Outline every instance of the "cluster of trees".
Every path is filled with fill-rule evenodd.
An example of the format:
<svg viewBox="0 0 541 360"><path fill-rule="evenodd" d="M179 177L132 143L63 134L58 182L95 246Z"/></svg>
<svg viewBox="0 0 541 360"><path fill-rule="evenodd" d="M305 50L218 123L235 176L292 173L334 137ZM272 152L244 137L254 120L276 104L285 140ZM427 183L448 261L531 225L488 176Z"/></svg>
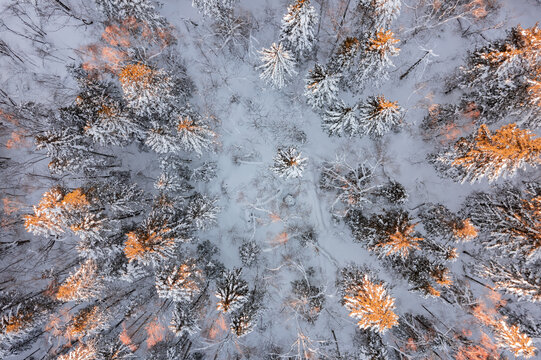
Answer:
<svg viewBox="0 0 541 360"><path fill-rule="evenodd" d="M457 213L438 203L411 204L407 188L387 175L381 166L358 160L352 164L343 158L320 164L319 188L330 194L332 216L347 227L356 242L374 256L383 269L397 278L397 284L386 283L374 270L354 264L339 264L317 242L317 234L309 224L292 224L269 210L270 222L285 222L285 231L277 235L284 244L293 238L329 258L339 271L335 285L338 298L296 256L282 254L284 263L272 270L260 259L271 251L254 240L259 220L250 214L253 237L239 240L238 254L242 267L226 267L220 260L220 248L204 238L217 223L221 207L219 198L202 190L218 176L218 165L211 157L218 144L217 125L194 106L194 86L177 56L171 26L149 0L96 0L106 29L100 41L110 55L105 64L85 63L68 67L78 89L72 102L60 108L46 111L28 103L13 110L35 139L36 146L49 160L52 185L22 218L25 231L45 240L43 259L56 267L43 272L42 279L53 279L36 292L4 291L0 293L0 357L23 354L47 331L58 339L46 352L60 359L131 359L146 340L149 359L203 359L205 347L193 351L192 342L210 339L218 343L215 359L227 340L236 349L243 346L239 339L255 331L265 309L272 309L265 276L290 265L303 275L288 282L279 311L290 310L297 326L296 358L315 358L318 353L305 330L314 326L333 303L356 322L354 347L341 352L333 329L336 359L411 359L416 358L503 359L500 349L528 359L537 355L533 341L541 332L502 300L489 307L456 272L460 247L482 247L475 255L476 265L464 270L470 279L521 303L541 301L541 187L537 182L506 183L469 195ZM469 117L478 129L428 157L441 174L461 183L510 179L520 170L541 164L541 140L530 130L539 126L540 84L540 31L537 25L530 28L513 27L507 37L471 52L449 90L462 89L460 104L442 105L420 125L428 134ZM365 136L377 141L403 124L404 108L380 93L349 105L342 99L387 79L400 43L390 28L400 12L401 0L355 0L352 31L337 31L336 45L324 61L316 61L307 76L303 94L309 106L322 117L322 128L330 136L352 137ZM283 88L298 72L299 64L317 57L319 16L310 0L294 0L282 18L279 42L261 50L260 78L277 89ZM250 25L246 18L235 14L237 0L192 0L193 7L212 22L211 27L221 46L246 44ZM446 325L427 308L430 318L401 310L393 284L471 316L481 333L473 336L459 330L459 324ZM295 145L278 148L269 170L283 180L302 178L309 160ZM433 27L433 18L443 22L489 8L463 0L424 4L426 22L414 30ZM137 183L142 174L133 174L118 155L119 149L137 149L139 156L154 159L159 172L150 185ZM278 193L261 203L273 202L283 189L303 191L303 182L281 181ZM295 208L297 195L287 194L279 207ZM275 349L268 351L268 359L291 357ZM490 129L505 118L515 121ZM61 254L51 260L51 248ZM227 334L216 340L218 330ZM342 20L352 2L348 0ZM483 333L488 328L493 340Z"/></svg>

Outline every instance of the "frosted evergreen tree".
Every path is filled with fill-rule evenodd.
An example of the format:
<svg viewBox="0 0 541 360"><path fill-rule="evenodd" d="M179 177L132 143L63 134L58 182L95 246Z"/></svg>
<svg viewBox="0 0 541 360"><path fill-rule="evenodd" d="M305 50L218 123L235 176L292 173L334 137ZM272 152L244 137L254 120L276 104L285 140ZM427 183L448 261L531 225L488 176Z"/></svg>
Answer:
<svg viewBox="0 0 541 360"><path fill-rule="evenodd" d="M239 337L241 337L253 331L257 318L262 306L263 296L263 292L253 288L244 304L240 308L231 314L231 323L230 328L232 333Z"/></svg>
<svg viewBox="0 0 541 360"><path fill-rule="evenodd" d="M541 30L538 25L528 28L523 28L519 26L512 28L506 39L493 41L489 44L470 53L465 66L461 67L457 85L471 92L462 97L468 102L474 102L479 112L479 122L492 123L510 115L516 116L520 124L534 128L541 126L541 109L539 100L541 95L540 76L541 57L539 55L541 51Z"/></svg>
<svg viewBox="0 0 541 360"><path fill-rule="evenodd" d="M244 241L239 249L239 254L243 265L249 267L253 265L257 262L261 249L259 245L254 241Z"/></svg>
<svg viewBox="0 0 541 360"><path fill-rule="evenodd" d="M170 299L176 302L190 302L196 295L200 293L204 282L203 278L202 271L196 268L194 261L187 261L182 264L164 268L156 274L156 290L159 297Z"/></svg>
<svg viewBox="0 0 541 360"><path fill-rule="evenodd" d="M220 209L216 204L218 199L201 194L196 193L189 200L186 211L186 220L197 229L204 230L216 224L217 222L217 215Z"/></svg>
<svg viewBox="0 0 541 360"><path fill-rule="evenodd" d="M215 295L219 300L217 304L217 310L221 311L225 313L234 311L238 309L247 301L248 296L248 285L246 281L241 278L241 269L236 269L232 270L226 270L216 284L217 288Z"/></svg>
<svg viewBox="0 0 541 360"><path fill-rule="evenodd" d="M170 126L165 125L160 123L154 120L151 124L152 127L148 130L146 139L145 140L145 144L151 148L155 152L160 154L177 153L181 152L182 150L178 140Z"/></svg>
<svg viewBox="0 0 541 360"><path fill-rule="evenodd" d="M232 11L235 4L238 0L192 0L192 6L200 11L204 16L208 16L217 19Z"/></svg>
<svg viewBox="0 0 541 360"><path fill-rule="evenodd" d="M296 64L292 54L284 48L282 44L277 44L273 43L270 48L260 51L262 64L258 69L262 69L262 73L260 74L260 78L271 84L273 87L280 88L284 87L286 83L286 79L296 74L295 66Z"/></svg>
<svg viewBox="0 0 541 360"><path fill-rule="evenodd" d="M192 335L197 333L201 330L197 322L197 318L194 313L193 309L190 308L190 304L182 303L177 303L173 312L169 328L176 336L181 336L185 334Z"/></svg>
<svg viewBox="0 0 541 360"><path fill-rule="evenodd" d="M387 70L390 67L394 66L390 57L398 56L400 49L395 46L399 41L390 30L384 31L386 30L381 29L367 39L363 47L356 73L355 74L355 81L359 84L363 85L366 81L376 79L379 81L388 77Z"/></svg>
<svg viewBox="0 0 541 360"><path fill-rule="evenodd" d="M313 48L315 44L315 33L318 17L314 7L310 5L310 0L295 0L295 3L289 6L287 14L283 17L282 22L280 38L281 43L288 49L292 51L298 58L308 54Z"/></svg>
<svg viewBox="0 0 541 360"><path fill-rule="evenodd" d="M479 231L480 240L487 249L493 249L497 255L504 257L510 256L523 261L539 259L541 252L541 242L539 214L541 210L541 189L537 186L533 186L522 189L508 185L504 185L496 188L494 192L478 192L469 196L464 203L464 209L473 224Z"/></svg>
<svg viewBox="0 0 541 360"><path fill-rule="evenodd" d="M76 128L68 127L61 130L54 130L48 131L36 137L36 150L46 149L47 155L51 160L49 164L49 168L52 173L77 172L79 171L103 168L111 164L113 157L112 155L104 154L94 151L92 144L89 138L78 132Z"/></svg>
<svg viewBox="0 0 541 360"><path fill-rule="evenodd" d="M360 128L360 121L358 113L359 106L356 103L353 107L347 106L341 99L333 104L324 112L323 117L322 127L329 135L344 136L344 135L353 136L359 134Z"/></svg>
<svg viewBox="0 0 541 360"><path fill-rule="evenodd" d="M366 101L359 106L358 127L360 128L359 132L364 135L367 135L373 138L381 137L386 133L398 127L401 123L402 118L401 109L396 102L387 101L383 95L368 98Z"/></svg>
<svg viewBox="0 0 541 360"><path fill-rule="evenodd" d="M172 78L163 69L156 69L149 65L139 62L125 65L118 74L118 78L123 92L123 96L128 108L132 110L139 116L153 117L155 115L160 116L164 116L170 113L173 109L173 105L176 99L175 94L175 84Z"/></svg>
<svg viewBox="0 0 541 360"><path fill-rule="evenodd" d="M363 15L363 20L369 22L368 30L376 30L389 28L391 24L399 15L401 6L401 0L359 0L357 8Z"/></svg>
<svg viewBox="0 0 541 360"><path fill-rule="evenodd" d="M541 277L539 264L526 265L524 264L507 264L503 265L491 260L486 265L482 265L478 267L478 273L482 276L491 280L495 284L494 288L516 296L520 299L524 299L533 302L541 302Z"/></svg>
<svg viewBox="0 0 541 360"><path fill-rule="evenodd" d="M486 177L490 183L502 177L513 177L519 169L523 169L528 166L535 167L541 163L541 138L536 137L531 131L518 128L516 124L510 123L494 131L490 131L486 124L481 125L475 135L460 138L453 145L437 154L431 155L429 159L441 173L463 183L467 181L474 183Z"/></svg>
<svg viewBox="0 0 541 360"><path fill-rule="evenodd" d="M183 150L187 152L194 152L200 156L204 151L209 150L212 145L215 141L216 135L203 120L199 115L193 112L189 112L185 115L180 115L176 128L177 132L177 137Z"/></svg>
<svg viewBox="0 0 541 360"><path fill-rule="evenodd" d="M192 170L188 167L189 161L176 156L177 155L167 155L160 160L160 168L162 172L154 185L159 190L175 194L183 194L193 189L193 187L189 182Z"/></svg>
<svg viewBox="0 0 541 360"><path fill-rule="evenodd" d="M127 113L122 112L119 104L111 104L110 106L104 105L98 113L98 118L93 122L87 124L84 129L85 135L92 137L93 141L101 145L127 145L133 139L140 139L144 137L144 128L138 121L134 121Z"/></svg>
<svg viewBox="0 0 541 360"><path fill-rule="evenodd" d="M338 87L340 80L340 76L332 73L325 67L317 63L316 63L313 70L310 70L306 80L305 95L308 103L314 108L323 108L333 105L338 99Z"/></svg>
<svg viewBox="0 0 541 360"><path fill-rule="evenodd" d="M339 46L335 54L331 58L328 64L327 68L331 73L335 74L339 74L343 80L350 74L356 61L358 55L361 48L361 44L358 38L354 37L347 37Z"/></svg>
<svg viewBox="0 0 541 360"><path fill-rule="evenodd" d="M404 186L400 183L392 180L380 187L377 191L377 195L383 197L392 204L400 205L406 202L409 196L409 195Z"/></svg>
<svg viewBox="0 0 541 360"><path fill-rule="evenodd" d="M314 324L325 305L325 294L323 288L309 284L305 278L300 280L295 280L291 282L292 290L292 298L291 303L294 310L298 313L308 322Z"/></svg>
<svg viewBox="0 0 541 360"><path fill-rule="evenodd" d="M164 28L168 26L166 19L159 15L154 6L150 0L96 0L97 5L106 16L111 20L115 20L121 22L132 18L154 29L157 28Z"/></svg>
<svg viewBox="0 0 541 360"><path fill-rule="evenodd" d="M302 177L305 165L308 159L302 156L302 154L294 147L286 147L288 148L279 149L277 154L274 158L274 165L270 168L279 176L285 178L285 179Z"/></svg>

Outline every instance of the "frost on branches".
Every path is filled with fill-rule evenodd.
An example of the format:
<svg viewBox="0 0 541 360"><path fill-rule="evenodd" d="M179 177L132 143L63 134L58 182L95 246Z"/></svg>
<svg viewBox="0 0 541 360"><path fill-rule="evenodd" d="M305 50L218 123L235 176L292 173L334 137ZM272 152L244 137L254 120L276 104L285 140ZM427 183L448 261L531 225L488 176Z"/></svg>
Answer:
<svg viewBox="0 0 541 360"><path fill-rule="evenodd" d="M97 297L103 289L103 285L98 274L97 264L93 260L89 259L81 265L77 271L69 276L60 286L56 294L56 298L61 301L85 301Z"/></svg>
<svg viewBox="0 0 541 360"><path fill-rule="evenodd" d="M345 85L348 83L347 78L351 74L353 66L361 48L361 44L358 38L354 37L347 37L339 46L336 52L329 61L328 66L328 71L334 74L341 76L343 84L341 85Z"/></svg>
<svg viewBox="0 0 541 360"><path fill-rule="evenodd" d="M322 127L329 135L344 136L344 135L353 136L359 134L360 128L360 123L358 113L358 106L357 104L351 107L345 104L342 100L339 100L334 103L324 112L323 117Z"/></svg>
<svg viewBox="0 0 541 360"><path fill-rule="evenodd" d="M374 214L369 217L365 217L360 210L351 210L345 217L346 223L352 231L356 241L365 245L368 250L374 251L393 269L407 279L415 291L421 292L425 296L440 297L440 291L436 290L436 286L449 287L452 283L449 270L444 264L455 259L457 255L455 248L449 245L444 245L437 241L424 237L415 230L416 223L412 223L409 213L403 210L388 210L381 214Z"/></svg>
<svg viewBox="0 0 541 360"><path fill-rule="evenodd" d="M350 312L349 316L358 320L357 326L362 329L370 329L378 333L384 333L389 329L398 324L398 317L393 311L395 307L393 298L388 294L384 285L370 278L368 274L363 273L358 269L353 267L349 267L342 270L340 282L342 294L342 303Z"/></svg>
<svg viewBox="0 0 541 360"><path fill-rule="evenodd" d="M172 110L171 106L174 98L173 89L174 91L174 84L171 78L161 69L155 69L148 65L139 62L124 66L117 76L119 80L127 106L140 116L165 115Z"/></svg>
<svg viewBox="0 0 541 360"><path fill-rule="evenodd" d="M478 130L476 135L465 138L461 138L448 150L430 159L440 171L458 181L475 183L486 176L491 183L501 177L509 177L514 176L518 169L524 168L528 165L535 167L541 163L541 138L537 138L528 130L521 130L514 124L505 125L492 133L484 123Z"/></svg>
<svg viewBox="0 0 541 360"><path fill-rule="evenodd" d="M288 147L283 149L279 149L277 154L274 158L274 164L271 168L277 175L286 179L293 178L297 178L302 177L305 165L308 159L302 156L302 154L296 148L292 147Z"/></svg>
<svg viewBox="0 0 541 360"><path fill-rule="evenodd" d="M95 0L98 6L110 20L123 21L130 18L134 18L139 22L143 23L151 28L164 28L168 26L167 20L159 15L154 6L150 0Z"/></svg>
<svg viewBox="0 0 541 360"><path fill-rule="evenodd" d="M176 247L176 240L166 221L162 216L158 216L151 214L148 218L144 220L140 227L126 234L126 240L124 244L124 252L129 261L138 261L143 264L148 265L172 256Z"/></svg>
<svg viewBox="0 0 541 360"><path fill-rule="evenodd" d="M178 303L173 311L172 318L170 323L169 328L176 336L181 336L185 334L191 335L201 331L197 323L197 318L194 314L194 309L187 308L186 304L182 303Z"/></svg>
<svg viewBox="0 0 541 360"><path fill-rule="evenodd" d="M390 67L394 66L390 57L398 56L400 49L395 46L399 41L390 30L380 29L365 42L355 77L357 84L363 84L367 81L377 79L377 81L388 78L387 69Z"/></svg>
<svg viewBox="0 0 541 360"><path fill-rule="evenodd" d="M295 0L295 3L289 6L287 14L283 17L282 22L280 38L281 43L288 49L290 50L299 58L306 55L311 52L315 44L315 34L318 17L314 7L310 5L310 0Z"/></svg>
<svg viewBox="0 0 541 360"><path fill-rule="evenodd" d="M470 91L462 97L469 102L475 103L479 113L477 121L485 123L493 123L508 115L516 116L518 122L522 125L534 128L541 126L540 116L541 112L540 102L541 94L540 78L541 70L541 31L537 24L530 28L523 28L519 26L512 28L506 39L495 41L469 54L467 64L460 69L461 74L458 80L457 86Z"/></svg>
<svg viewBox="0 0 541 360"><path fill-rule="evenodd" d="M151 127L148 131L145 143L148 146L154 151L161 154L178 153L184 152L189 153L194 153L198 156L201 156L203 152L211 150L212 146L216 141L216 135L201 116L189 108L184 108L176 111L167 122L151 121Z"/></svg>
<svg viewBox="0 0 541 360"><path fill-rule="evenodd" d="M358 118L360 133L375 138L381 137L386 133L396 128L401 124L402 116L402 111L396 102L387 101L383 95L380 95L375 97L371 97L359 107L359 116Z"/></svg>
<svg viewBox="0 0 541 360"><path fill-rule="evenodd" d="M197 229L204 230L216 224L217 222L217 215L220 209L216 204L217 199L202 194L196 193L189 200L186 212L186 220Z"/></svg>
<svg viewBox="0 0 541 360"><path fill-rule="evenodd" d="M200 11L204 16L208 16L217 19L232 11L235 4L238 0L192 0L192 6Z"/></svg>
<svg viewBox="0 0 541 360"><path fill-rule="evenodd" d="M217 310L225 313L234 311L238 309L247 301L248 289L248 285L246 281L241 278L241 269L235 269L233 270L226 270L216 284L217 289L215 295L219 300L217 304Z"/></svg>
<svg viewBox="0 0 541 360"><path fill-rule="evenodd" d="M203 278L202 271L198 269L193 261L189 261L179 265L163 268L156 276L156 289L159 297L171 299L176 302L189 302L200 292L203 282Z"/></svg>
<svg viewBox="0 0 541 360"><path fill-rule="evenodd" d="M401 0L360 0L358 3L357 10L363 14L362 18L371 24L366 29L376 29L389 28L393 20L397 18L400 13L401 4Z"/></svg>
<svg viewBox="0 0 541 360"><path fill-rule="evenodd" d="M511 256L523 261L527 261L539 259L541 254L541 188L534 184L525 184L523 189L506 185L497 188L492 193L480 192L474 193L467 198L464 205L464 209L474 226L479 229L480 240L486 248L495 250L500 256L505 257Z"/></svg>
<svg viewBox="0 0 541 360"><path fill-rule="evenodd" d="M281 43L277 45L274 42L269 49L264 49L259 52L261 56L260 59L264 63L257 68L262 70L262 72L259 77L266 82L279 89L285 86L287 78L291 77L297 73L295 69L295 61L291 53L283 47Z"/></svg>
<svg viewBox="0 0 541 360"><path fill-rule="evenodd" d="M325 190L330 191L337 191L337 196L336 200L332 205L333 209L336 204L339 201L351 209L362 209L364 206L372 203L372 198L378 186L374 184L374 168L368 164L363 163L355 166L351 165L344 159L339 158L333 162L324 163L321 170L320 187Z"/></svg>
<svg viewBox="0 0 541 360"><path fill-rule="evenodd" d="M317 63L316 63L313 70L310 70L306 81L305 94L308 104L317 109L322 109L332 105L338 100L338 87L340 80L340 76L336 74L331 73L328 68Z"/></svg>
<svg viewBox="0 0 541 360"><path fill-rule="evenodd" d="M520 299L524 299L533 302L541 302L541 276L539 263L529 264L519 264L521 265L510 264L502 265L494 261L489 261L487 265L482 265L478 267L478 273L482 276L491 280L494 284L494 289L502 291L514 295Z"/></svg>

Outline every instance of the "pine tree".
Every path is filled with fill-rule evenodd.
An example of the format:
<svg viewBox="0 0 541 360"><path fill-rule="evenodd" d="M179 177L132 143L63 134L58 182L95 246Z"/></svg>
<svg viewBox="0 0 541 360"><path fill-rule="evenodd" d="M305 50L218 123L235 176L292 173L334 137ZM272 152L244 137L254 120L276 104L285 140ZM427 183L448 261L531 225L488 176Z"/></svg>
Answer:
<svg viewBox="0 0 541 360"><path fill-rule="evenodd" d="M316 63L313 70L310 70L306 80L305 95L308 103L314 108L322 109L335 103L338 99L338 85L340 81L340 76L332 73L325 67L317 63Z"/></svg>
<svg viewBox="0 0 541 360"><path fill-rule="evenodd" d="M166 125L160 123L154 120L151 124L151 128L148 130L146 139L145 140L145 144L151 148L154 152L161 154L176 153L180 153L182 150L178 140L173 131L173 127Z"/></svg>
<svg viewBox="0 0 541 360"><path fill-rule="evenodd" d="M175 98L174 93L174 89L175 85L172 79L162 69L155 69L149 65L139 62L125 65L118 74L118 78L123 92L123 96L128 108L132 109L138 116L146 116L151 117L154 115L163 116L169 114L172 110L172 104Z"/></svg>
<svg viewBox="0 0 541 360"><path fill-rule="evenodd" d="M478 230L480 239L486 248L498 250L498 255L505 257L512 256L520 260L532 260L538 258L541 247L541 222L539 214L541 213L541 190L535 187L523 190L509 185L505 185L495 189L493 193L478 192L471 195L467 198L463 206L472 223Z"/></svg>
<svg viewBox="0 0 541 360"><path fill-rule="evenodd" d="M355 62L356 57L359 53L361 46L359 39L355 37L347 37L339 46L336 53L332 56L329 62L327 67L329 71L334 74L340 75L342 79L345 79L351 70Z"/></svg>
<svg viewBox="0 0 541 360"><path fill-rule="evenodd" d="M494 288L514 295L521 299L525 299L534 302L541 302L541 277L538 270L540 266L532 266L532 268L523 264L506 264L505 266L494 261L489 261L487 265L482 265L477 269L480 275L491 280L495 284Z"/></svg>
<svg viewBox="0 0 541 360"><path fill-rule="evenodd" d="M278 149L278 153L274 158L274 164L271 169L277 174L285 179L302 177L305 165L308 159L303 157L301 153L294 147L289 147L282 149Z"/></svg>
<svg viewBox="0 0 541 360"><path fill-rule="evenodd" d="M200 329L197 323L197 319L193 312L193 309L191 309L184 303L177 303L173 312L169 328L176 336L181 336L184 334L193 335L200 331Z"/></svg>
<svg viewBox="0 0 541 360"><path fill-rule="evenodd" d="M91 258L82 263L76 272L71 274L60 286L56 294L56 298L61 301L83 301L91 299L99 295L99 294L103 288L98 271L97 265Z"/></svg>
<svg viewBox="0 0 541 360"><path fill-rule="evenodd" d="M541 139L534 136L530 131L517 128L515 124L507 124L492 133L484 123L478 130L476 135L459 139L452 148L434 157L433 161L440 170L459 181L463 182L468 181L473 183L487 177L490 183L501 177L511 177L520 169L528 165L534 167L541 163Z"/></svg>
<svg viewBox="0 0 541 360"><path fill-rule="evenodd" d="M171 256L176 246L176 242L171 230L163 216L159 216L156 214L151 214L148 218L144 220L140 227L127 233L124 250L126 256L130 262L136 260L146 265Z"/></svg>
<svg viewBox="0 0 541 360"><path fill-rule="evenodd" d="M215 295L219 300L217 304L217 310L225 313L234 311L241 307L247 299L248 291L248 285L246 281L241 278L241 269L235 269L230 271L228 270L224 272L216 284L217 288Z"/></svg>
<svg viewBox="0 0 541 360"><path fill-rule="evenodd" d="M239 249L239 254L241 261L243 265L249 267L253 265L257 262L261 249L259 245L254 241L244 241Z"/></svg>
<svg viewBox="0 0 541 360"><path fill-rule="evenodd" d="M255 326L255 322L262 306L263 296L263 292L256 289L253 289L250 293L245 303L237 310L231 314L231 321L230 328L233 334L234 334L238 337L244 336L253 331Z"/></svg>
<svg viewBox="0 0 541 360"><path fill-rule="evenodd" d="M209 129L208 125L204 123L201 119L196 120L193 116L184 116L179 119L177 126L177 135L180 141L180 144L185 152L194 152L201 155L204 150L208 150L216 138L216 134Z"/></svg>
<svg viewBox="0 0 541 360"><path fill-rule="evenodd" d="M190 198L186 212L186 221L197 229L204 230L216 224L217 222L217 215L220 209L216 204L217 200L218 199L197 193Z"/></svg>
<svg viewBox="0 0 541 360"><path fill-rule="evenodd" d="M293 297L290 303L294 310L300 314L306 321L313 324L317 319L325 304L325 295L322 288L309 284L306 279L291 281Z"/></svg>
<svg viewBox="0 0 541 360"><path fill-rule="evenodd" d="M352 107L347 106L341 99L330 106L323 115L323 121L322 125L324 130L330 135L334 135L341 136L345 135L350 136L354 136L358 134L360 129L360 124L358 112L358 106L357 104Z"/></svg>
<svg viewBox="0 0 541 360"><path fill-rule="evenodd" d="M263 70L259 77L266 82L279 89L285 86L287 78L296 74L295 65L295 61L291 53L284 48L282 44L276 45L274 42L268 50L264 48L261 52L260 50L262 65L257 68Z"/></svg>
<svg viewBox="0 0 541 360"><path fill-rule="evenodd" d="M292 51L298 58L308 54L313 48L315 44L315 28L318 21L318 17L314 7L310 5L310 0L295 0L295 3L289 6L287 14L283 17L282 22L280 38L281 43L288 49Z"/></svg>
<svg viewBox="0 0 541 360"><path fill-rule="evenodd" d="M400 205L406 202L409 196L408 192L406 190L403 185L396 181L391 180L386 184L382 186L377 190L376 194L384 198L392 204Z"/></svg>
<svg viewBox="0 0 541 360"><path fill-rule="evenodd" d="M66 354L58 356L56 359L59 360L93 360L97 359L98 355L96 346L95 341L89 341L85 343L81 342L75 347Z"/></svg>
<svg viewBox="0 0 541 360"><path fill-rule="evenodd" d="M389 360L387 348L382 338L381 334L368 330L360 329L356 329L354 340L354 344L360 349L359 354L355 354L357 355L356 359L384 360Z"/></svg>
<svg viewBox="0 0 541 360"><path fill-rule="evenodd" d="M69 126L63 129L53 130L47 131L40 135L36 136L36 150L46 149L47 153L47 157L51 158L49 165L49 170L55 174L60 174L66 172L77 172L83 170L99 169L107 166L111 164L111 160L114 156L95 152L90 138L86 137L74 127ZM61 111L61 117L66 113Z"/></svg>
<svg viewBox="0 0 541 360"><path fill-rule="evenodd" d="M144 134L144 130L141 124L131 119L127 114L122 112L119 104L113 104L111 105L103 105L101 110L99 110L97 120L93 122L88 122L84 129L85 135L90 136L94 142L104 146L109 145L116 145L118 146L127 145L131 139L141 139Z"/></svg>
<svg viewBox="0 0 541 360"><path fill-rule="evenodd" d="M168 26L166 19L159 15L151 1L147 0L96 0L96 2L103 13L111 20L115 20L120 22L131 18L135 19L139 22L143 23L151 28L164 28Z"/></svg>
<svg viewBox="0 0 541 360"><path fill-rule="evenodd" d="M458 80L458 86L470 91L463 97L471 102L473 101L480 110L478 121L485 123L495 122L506 116L515 115L522 125L534 128L540 125L539 116L541 111L537 103L539 95L536 85L540 69L541 31L537 24L530 28L522 28L520 25L511 29L506 39L494 41L488 45L470 53L466 65L460 69L460 76Z"/></svg>
<svg viewBox="0 0 541 360"><path fill-rule="evenodd" d="M369 219L360 216L356 212L347 217L346 221L352 228L355 238L366 243L369 249L375 250L382 256L399 256L406 259L414 249L420 249L420 242L425 241L415 229L416 223L412 223L409 215L406 211L400 210L389 210L382 214L375 214Z"/></svg>
<svg viewBox="0 0 541 360"><path fill-rule="evenodd" d="M363 19L366 21L370 21L369 29L374 29L389 28L393 20L397 18L400 12L401 0L359 0L357 8L363 15Z"/></svg>
<svg viewBox="0 0 541 360"><path fill-rule="evenodd" d="M184 194L193 189L193 187L189 182L191 176L190 172L189 161L181 158L175 155L165 155L160 161L160 168L162 172L154 185L158 190L174 194Z"/></svg>
<svg viewBox="0 0 541 360"><path fill-rule="evenodd" d="M87 335L94 334L99 332L107 327L107 323L108 317L105 311L97 305L91 305L82 309L71 319L66 328L66 337L69 339L81 338Z"/></svg>
<svg viewBox="0 0 541 360"><path fill-rule="evenodd" d="M61 187L54 187L48 191L45 192L39 204L33 207L34 214L24 216L26 230L35 234L44 234L58 235L64 232L67 228L71 228L75 232L78 230L91 230L91 228L100 226L100 222L94 217L89 217L90 203L84 193L80 188L67 193ZM89 223L85 221L89 220L95 220Z"/></svg>
<svg viewBox="0 0 541 360"><path fill-rule="evenodd" d="M398 223L394 233L388 233L388 237L385 241L376 243L374 248L381 248L385 252L385 256L395 255L399 255L404 258L408 256L411 249L419 249L419 242L425 240L422 238L414 236L414 227L418 224L408 224L404 222Z"/></svg>
<svg viewBox="0 0 541 360"><path fill-rule="evenodd" d="M520 328L515 325L510 326L503 320L495 324L495 335L498 346L509 350L517 357L521 356L527 358L533 357L536 353L536 349L531 338L525 334L520 332Z"/></svg>
<svg viewBox="0 0 541 360"><path fill-rule="evenodd" d="M382 334L387 330L398 324L398 317L393 311L395 307L394 300L387 292L384 285L373 280L366 274L361 273L359 269L349 269L347 268L342 270L342 291L343 295L342 300L343 305L350 311L349 316L358 320L357 326L362 329L369 329Z"/></svg>
<svg viewBox="0 0 541 360"><path fill-rule="evenodd" d="M201 290L201 286L203 282L203 276L202 271L197 268L194 261L190 261L170 267L166 267L156 274L156 289L159 297L171 299L176 302L190 302Z"/></svg>
<svg viewBox="0 0 541 360"><path fill-rule="evenodd" d="M401 115L402 111L396 102L387 101L383 95L380 95L375 97L371 97L359 107L359 115L358 120L361 134L368 135L374 138L380 137L391 130L397 128L401 123L402 117Z"/></svg>
<svg viewBox="0 0 541 360"><path fill-rule="evenodd" d="M471 223L470 219L466 219L461 221L454 225L453 230L453 236L457 241L466 242L470 241L476 238L478 234L476 227Z"/></svg>
<svg viewBox="0 0 541 360"><path fill-rule="evenodd" d="M234 6L237 0L192 0L192 6L200 11L204 16L208 16L213 18L218 19L226 13L232 12Z"/></svg>
<svg viewBox="0 0 541 360"><path fill-rule="evenodd" d="M377 79L379 80L388 78L387 72L387 68L394 66L390 57L398 56L400 49L395 46L399 41L390 30L379 29L375 34L368 39L364 45L360 60L355 77L355 81L359 84L363 84L368 80Z"/></svg>

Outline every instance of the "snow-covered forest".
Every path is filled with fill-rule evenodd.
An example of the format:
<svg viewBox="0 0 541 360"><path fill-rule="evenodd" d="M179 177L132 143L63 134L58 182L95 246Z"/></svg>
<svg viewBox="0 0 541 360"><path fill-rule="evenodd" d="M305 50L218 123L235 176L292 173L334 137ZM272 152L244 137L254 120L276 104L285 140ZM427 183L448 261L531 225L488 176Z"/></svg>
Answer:
<svg viewBox="0 0 541 360"><path fill-rule="evenodd" d="M541 29L541 0L0 0L0 225L0 359L70 360L331 359L403 360L420 359L491 360L541 358Z"/></svg>

